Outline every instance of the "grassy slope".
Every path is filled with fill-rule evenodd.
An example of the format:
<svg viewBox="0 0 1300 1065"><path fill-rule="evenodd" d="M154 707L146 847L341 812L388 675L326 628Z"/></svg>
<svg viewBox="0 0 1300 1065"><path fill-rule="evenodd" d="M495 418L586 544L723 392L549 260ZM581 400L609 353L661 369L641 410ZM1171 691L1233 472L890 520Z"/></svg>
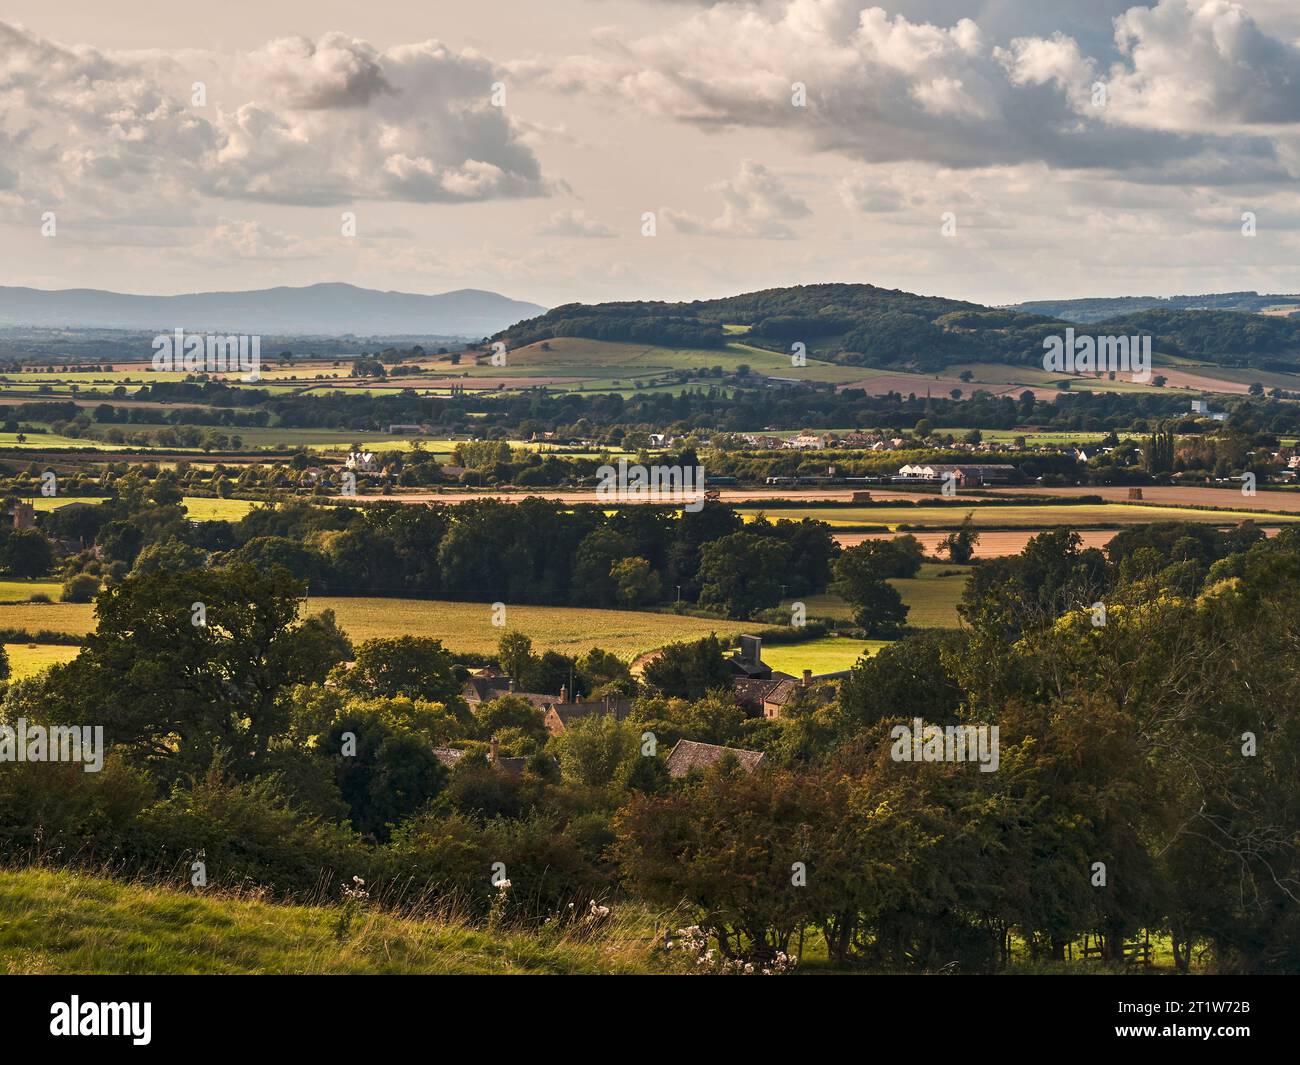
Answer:
<svg viewBox="0 0 1300 1065"><path fill-rule="evenodd" d="M341 940L335 933L339 910L333 907L280 905L131 884L69 872L26 869L0 872L0 973L17 974L392 974L415 973L454 974L593 974L661 971L662 965L649 946L653 928L634 918L585 943L574 937L481 931L454 922L406 919L369 912L359 914Z"/></svg>

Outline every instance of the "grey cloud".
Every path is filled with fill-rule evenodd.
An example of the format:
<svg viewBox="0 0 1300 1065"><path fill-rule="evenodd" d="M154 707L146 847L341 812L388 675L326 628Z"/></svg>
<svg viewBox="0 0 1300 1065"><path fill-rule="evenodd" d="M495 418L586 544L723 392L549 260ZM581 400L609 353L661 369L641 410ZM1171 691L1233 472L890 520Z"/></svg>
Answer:
<svg viewBox="0 0 1300 1065"><path fill-rule="evenodd" d="M556 90L616 95L652 114L709 129L758 128L791 133L812 148L870 163L922 161L957 169L1044 161L1052 167L1135 173L1148 181L1236 182L1244 171L1257 181L1284 175L1272 136L1250 124L1300 121L1300 50L1265 34L1241 9L1213 0L1164 0L1153 8L1133 8L1116 19L1107 43L1099 32L1118 8L1112 3L1082 21L1082 44L1065 31L997 40L975 19L954 17L965 4L904 4L904 9L949 12L950 22L917 21L873 7L873 0L788 0L752 7L724 4L682 14L658 33L627 42L605 57L577 56L535 76ZM987 4L979 17L998 27L1014 25L1025 6ZM1048 3L1033 25L1078 23L1063 4ZM1109 86L1106 107L1092 106L1092 85L1099 79ZM807 84L807 107L791 106L791 84ZM1227 154L1238 159L1238 172L1218 164Z"/></svg>

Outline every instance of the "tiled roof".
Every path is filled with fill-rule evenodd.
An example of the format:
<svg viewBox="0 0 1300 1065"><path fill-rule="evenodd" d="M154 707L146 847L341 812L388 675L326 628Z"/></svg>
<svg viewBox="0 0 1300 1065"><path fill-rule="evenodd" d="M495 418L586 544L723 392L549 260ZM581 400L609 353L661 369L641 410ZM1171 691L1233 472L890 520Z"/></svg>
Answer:
<svg viewBox="0 0 1300 1065"><path fill-rule="evenodd" d="M665 762L671 778L682 778L693 770L704 770L715 765L728 755L734 756L745 772L752 772L765 757L763 753L687 740L683 739L676 744Z"/></svg>
<svg viewBox="0 0 1300 1065"><path fill-rule="evenodd" d="M743 707L757 712L771 692L783 683L796 679L789 675L775 670L769 679L733 678L733 687L738 703Z"/></svg>
<svg viewBox="0 0 1300 1065"><path fill-rule="evenodd" d="M603 716L612 714L619 721L624 719L631 713L632 703L630 699L618 697L574 703L555 703L550 707L565 725L573 721L595 714Z"/></svg>
<svg viewBox="0 0 1300 1065"><path fill-rule="evenodd" d="M509 683L508 677L492 677L472 676L467 680L462 689L462 693L468 701L489 701L508 691Z"/></svg>

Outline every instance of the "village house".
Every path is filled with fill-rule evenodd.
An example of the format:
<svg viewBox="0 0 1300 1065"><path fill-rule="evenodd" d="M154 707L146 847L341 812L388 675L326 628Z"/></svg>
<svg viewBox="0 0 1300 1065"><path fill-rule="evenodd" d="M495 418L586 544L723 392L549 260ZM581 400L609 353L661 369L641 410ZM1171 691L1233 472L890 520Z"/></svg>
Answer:
<svg viewBox="0 0 1300 1065"><path fill-rule="evenodd" d="M835 697L834 683L849 675L847 671L814 676L811 670L804 669L802 679L774 669L762 661L762 639L756 636L742 635L740 648L727 660L733 672L732 685L737 702L748 715L779 719L786 707L798 701L812 700L823 706Z"/></svg>
<svg viewBox="0 0 1300 1065"><path fill-rule="evenodd" d="M616 721L624 721L632 711L632 700L622 697L606 697L599 700L566 702L563 697L568 693L561 691L561 700L547 707L544 719L547 730L552 735L558 735L567 730L576 721L595 716L613 716Z"/></svg>
<svg viewBox="0 0 1300 1065"><path fill-rule="evenodd" d="M565 694L551 695L519 691L514 681L502 674L486 667L471 674L462 687L462 696L470 707L508 695L524 698L539 709L544 711L553 704L565 702Z"/></svg>

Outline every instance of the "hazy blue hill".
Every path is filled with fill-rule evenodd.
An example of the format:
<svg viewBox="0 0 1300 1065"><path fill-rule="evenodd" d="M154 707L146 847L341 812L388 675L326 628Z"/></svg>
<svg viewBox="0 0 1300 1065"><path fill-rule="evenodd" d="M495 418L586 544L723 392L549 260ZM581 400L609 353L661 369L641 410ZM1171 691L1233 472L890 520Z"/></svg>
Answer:
<svg viewBox="0 0 1300 1065"><path fill-rule="evenodd" d="M265 334L433 334L480 338L544 311L544 307L481 290L465 289L434 295L372 290L341 283L326 283L297 288L287 287L232 292L207 292L167 296L134 295L91 289L46 290L0 286L0 325L168 331L175 328Z"/></svg>

